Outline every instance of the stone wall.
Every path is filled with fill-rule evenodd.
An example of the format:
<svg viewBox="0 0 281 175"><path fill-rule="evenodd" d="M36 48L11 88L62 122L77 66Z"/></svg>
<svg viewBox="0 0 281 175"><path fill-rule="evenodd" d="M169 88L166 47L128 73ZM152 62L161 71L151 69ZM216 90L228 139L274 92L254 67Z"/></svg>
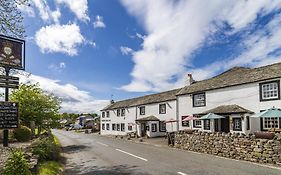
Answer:
<svg viewBox="0 0 281 175"><path fill-rule="evenodd" d="M219 133L193 132L187 131L180 131L175 134L175 147L187 150L192 151L210 154L236 159L249 161L262 163L281 164L281 134L276 134L272 140L264 139L258 139L253 135L249 135L247 136L243 134Z"/></svg>

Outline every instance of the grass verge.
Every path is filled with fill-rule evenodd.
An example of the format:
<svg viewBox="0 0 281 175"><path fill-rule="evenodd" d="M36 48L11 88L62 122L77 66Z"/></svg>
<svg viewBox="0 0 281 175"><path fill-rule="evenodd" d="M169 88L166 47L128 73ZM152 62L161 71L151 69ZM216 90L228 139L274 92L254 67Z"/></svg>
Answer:
<svg viewBox="0 0 281 175"><path fill-rule="evenodd" d="M56 161L45 161L47 162L40 163L38 167L38 171L37 175L61 175L63 171L63 167L62 164Z"/></svg>

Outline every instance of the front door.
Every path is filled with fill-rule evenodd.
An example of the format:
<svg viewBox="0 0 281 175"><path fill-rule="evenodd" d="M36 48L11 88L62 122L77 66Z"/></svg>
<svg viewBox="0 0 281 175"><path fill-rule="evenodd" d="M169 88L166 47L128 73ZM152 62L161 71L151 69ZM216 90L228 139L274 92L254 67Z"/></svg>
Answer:
<svg viewBox="0 0 281 175"><path fill-rule="evenodd" d="M146 134L146 123L141 123L141 137L144 137Z"/></svg>
<svg viewBox="0 0 281 175"><path fill-rule="evenodd" d="M230 132L229 120L229 116L225 116L225 118L221 119L221 131L226 133Z"/></svg>

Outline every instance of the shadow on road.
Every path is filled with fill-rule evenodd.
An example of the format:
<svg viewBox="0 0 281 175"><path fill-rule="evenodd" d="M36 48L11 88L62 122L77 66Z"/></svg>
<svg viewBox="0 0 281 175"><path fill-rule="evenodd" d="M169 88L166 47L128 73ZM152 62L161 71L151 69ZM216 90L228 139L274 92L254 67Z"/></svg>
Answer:
<svg viewBox="0 0 281 175"><path fill-rule="evenodd" d="M146 173L138 172L138 166L120 165L116 165L118 166L107 167L101 166L103 167L93 166L89 169L84 169L84 172L81 172L81 167L78 167L80 168L74 166L71 168L67 169L64 173L64 175L149 175L149 173Z"/></svg>
<svg viewBox="0 0 281 175"><path fill-rule="evenodd" d="M84 145L71 145L63 147L62 148L62 152L65 153L69 154L79 152L83 150L86 150L88 147Z"/></svg>

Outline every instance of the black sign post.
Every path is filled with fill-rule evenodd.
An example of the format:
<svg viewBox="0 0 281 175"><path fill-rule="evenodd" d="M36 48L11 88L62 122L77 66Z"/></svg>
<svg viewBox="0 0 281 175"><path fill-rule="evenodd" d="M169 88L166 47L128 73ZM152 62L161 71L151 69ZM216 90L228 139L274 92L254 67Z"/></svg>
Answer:
<svg viewBox="0 0 281 175"><path fill-rule="evenodd" d="M9 129L18 127L18 105L15 103L9 103L9 88L18 88L19 83L19 79L17 77L13 77L9 76L10 69L17 69L24 70L25 66L25 41L23 40L2 35L0 35L0 66L5 68L5 76L1 75L0 78L0 87L5 87L5 102L0 102L0 129L4 129L3 134L3 146L8 148L8 139Z"/></svg>

